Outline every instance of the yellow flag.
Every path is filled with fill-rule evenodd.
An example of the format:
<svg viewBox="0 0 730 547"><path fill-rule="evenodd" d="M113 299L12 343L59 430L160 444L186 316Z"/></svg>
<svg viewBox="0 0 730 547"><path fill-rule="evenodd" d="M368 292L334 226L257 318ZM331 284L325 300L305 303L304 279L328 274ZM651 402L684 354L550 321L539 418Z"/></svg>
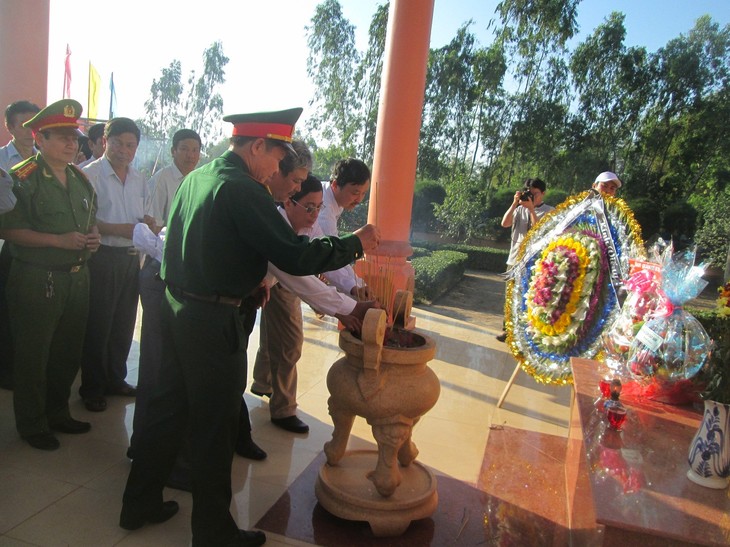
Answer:
<svg viewBox="0 0 730 547"><path fill-rule="evenodd" d="M98 119L98 114L99 98L101 83L101 79L98 72L90 62L89 64L88 102L88 107L87 114L89 119Z"/></svg>

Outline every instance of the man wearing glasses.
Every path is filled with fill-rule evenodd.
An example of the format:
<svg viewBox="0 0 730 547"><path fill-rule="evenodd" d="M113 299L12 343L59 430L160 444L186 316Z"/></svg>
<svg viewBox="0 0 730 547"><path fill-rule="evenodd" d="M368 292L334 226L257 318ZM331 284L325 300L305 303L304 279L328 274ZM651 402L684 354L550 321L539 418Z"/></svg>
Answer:
<svg viewBox="0 0 730 547"><path fill-rule="evenodd" d="M270 290L271 297L263 311L261 320L260 341L255 363L251 391L257 395L270 397L270 415L273 424L287 431L303 434L309 432L309 426L296 415L297 370L296 365L300 358L304 339L301 300L305 301L317 311L337 318L349 330L359 333L365 312L374 306L374 302L358 302L345 294L343 288L337 284L337 271L322 274L332 285L325 283L315 276L292 276L269 264L267 283L274 283ZM322 182L311 174L301 185L301 190L294 194L279 210L283 217L300 236L319 237L323 235L316 219L326 207L323 202Z"/></svg>

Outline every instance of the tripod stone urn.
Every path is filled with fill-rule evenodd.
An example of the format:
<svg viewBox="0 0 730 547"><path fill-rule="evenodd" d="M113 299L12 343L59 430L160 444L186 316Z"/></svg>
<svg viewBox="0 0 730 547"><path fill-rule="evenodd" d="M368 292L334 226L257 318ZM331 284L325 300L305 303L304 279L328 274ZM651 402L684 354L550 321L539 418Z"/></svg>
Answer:
<svg viewBox="0 0 730 547"><path fill-rule="evenodd" d="M323 445L327 461L321 470L314 490L321 505L331 513L344 519L368 521L375 536L395 536L404 533L411 521L428 517L435 511L438 499L435 475L415 460L419 452L412 439L412 429L422 415L433 407L440 393L439 380L428 366L436 351L434 340L417 331L386 327L386 314L384 310L370 309L364 317L361 340L345 330L340 332L339 346L346 354L331 367L327 377L329 411L334 423L333 439ZM379 450L346 451L355 416L364 416L371 428ZM400 321L403 325L409 314L412 296L405 292L397 298L407 298Z"/></svg>

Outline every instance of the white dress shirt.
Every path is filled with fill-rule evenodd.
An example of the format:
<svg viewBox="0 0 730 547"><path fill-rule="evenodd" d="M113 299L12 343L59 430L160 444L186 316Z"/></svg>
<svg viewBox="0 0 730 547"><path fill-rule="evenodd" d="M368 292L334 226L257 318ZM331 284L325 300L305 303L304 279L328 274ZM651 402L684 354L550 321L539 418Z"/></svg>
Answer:
<svg viewBox="0 0 730 547"><path fill-rule="evenodd" d="M146 183L142 174L130 165L124 183L120 180L106 157L100 158L82 169L89 179L96 193L98 208L96 218L103 222L111 224L137 223L143 221L147 191ZM133 246L132 240L118 236L102 235L100 242L104 245L122 247Z"/></svg>
<svg viewBox="0 0 730 547"><path fill-rule="evenodd" d="M338 221L344 209L337 202L331 187L331 183L328 182L323 184L323 202L325 206L319 213L312 237L330 236L339 237ZM342 268L324 274L328 281L333 284L340 290L349 294L354 286L363 286L362 280L356 275L352 266L348 265Z"/></svg>
<svg viewBox="0 0 730 547"><path fill-rule="evenodd" d="M155 218L156 224L161 227L165 225L170 211L172 200L184 177L174 162L173 163L156 172L149 180L147 184L148 188L148 200L145 209L146 214Z"/></svg>
<svg viewBox="0 0 730 547"><path fill-rule="evenodd" d="M78 164L77 167L81 168L82 169L88 165L100 158L97 158L92 155L92 157Z"/></svg>
<svg viewBox="0 0 730 547"><path fill-rule="evenodd" d="M322 313L333 316L338 313L345 315L351 314L356 305L356 301L347 295L341 293L333 286L325 284L316 276L296 276L285 273L269 262L268 269L267 284L273 285L277 279L281 285L311 306ZM280 213L289 225L291 224L283 208L279 208ZM310 229L299 231L299 235L306 235L311 237Z"/></svg>
<svg viewBox="0 0 730 547"><path fill-rule="evenodd" d="M338 237L339 233L337 223L344 209L338 204L331 187L331 183L327 182L323 184L323 202L325 206L320 212L318 218L318 223L325 235Z"/></svg>
<svg viewBox="0 0 730 547"><path fill-rule="evenodd" d="M19 154L11 139L6 146L0 148L0 169L9 172L13 166L23 161L25 159ZM37 154L37 150L34 146L33 150L33 154Z"/></svg>
<svg viewBox="0 0 730 547"><path fill-rule="evenodd" d="M16 202L16 198L12 190L13 186L13 179L2 169L0 169L0 214L10 211L14 208Z"/></svg>

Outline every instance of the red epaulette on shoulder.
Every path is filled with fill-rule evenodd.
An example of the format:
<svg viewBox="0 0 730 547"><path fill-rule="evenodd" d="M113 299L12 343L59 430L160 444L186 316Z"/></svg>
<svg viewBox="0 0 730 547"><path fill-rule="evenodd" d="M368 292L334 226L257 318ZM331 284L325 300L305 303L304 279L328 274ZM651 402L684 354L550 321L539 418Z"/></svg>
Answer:
<svg viewBox="0 0 730 547"><path fill-rule="evenodd" d="M32 159L28 160L19 167L13 170L12 173L15 176L20 180L26 180L38 167L38 163Z"/></svg>

